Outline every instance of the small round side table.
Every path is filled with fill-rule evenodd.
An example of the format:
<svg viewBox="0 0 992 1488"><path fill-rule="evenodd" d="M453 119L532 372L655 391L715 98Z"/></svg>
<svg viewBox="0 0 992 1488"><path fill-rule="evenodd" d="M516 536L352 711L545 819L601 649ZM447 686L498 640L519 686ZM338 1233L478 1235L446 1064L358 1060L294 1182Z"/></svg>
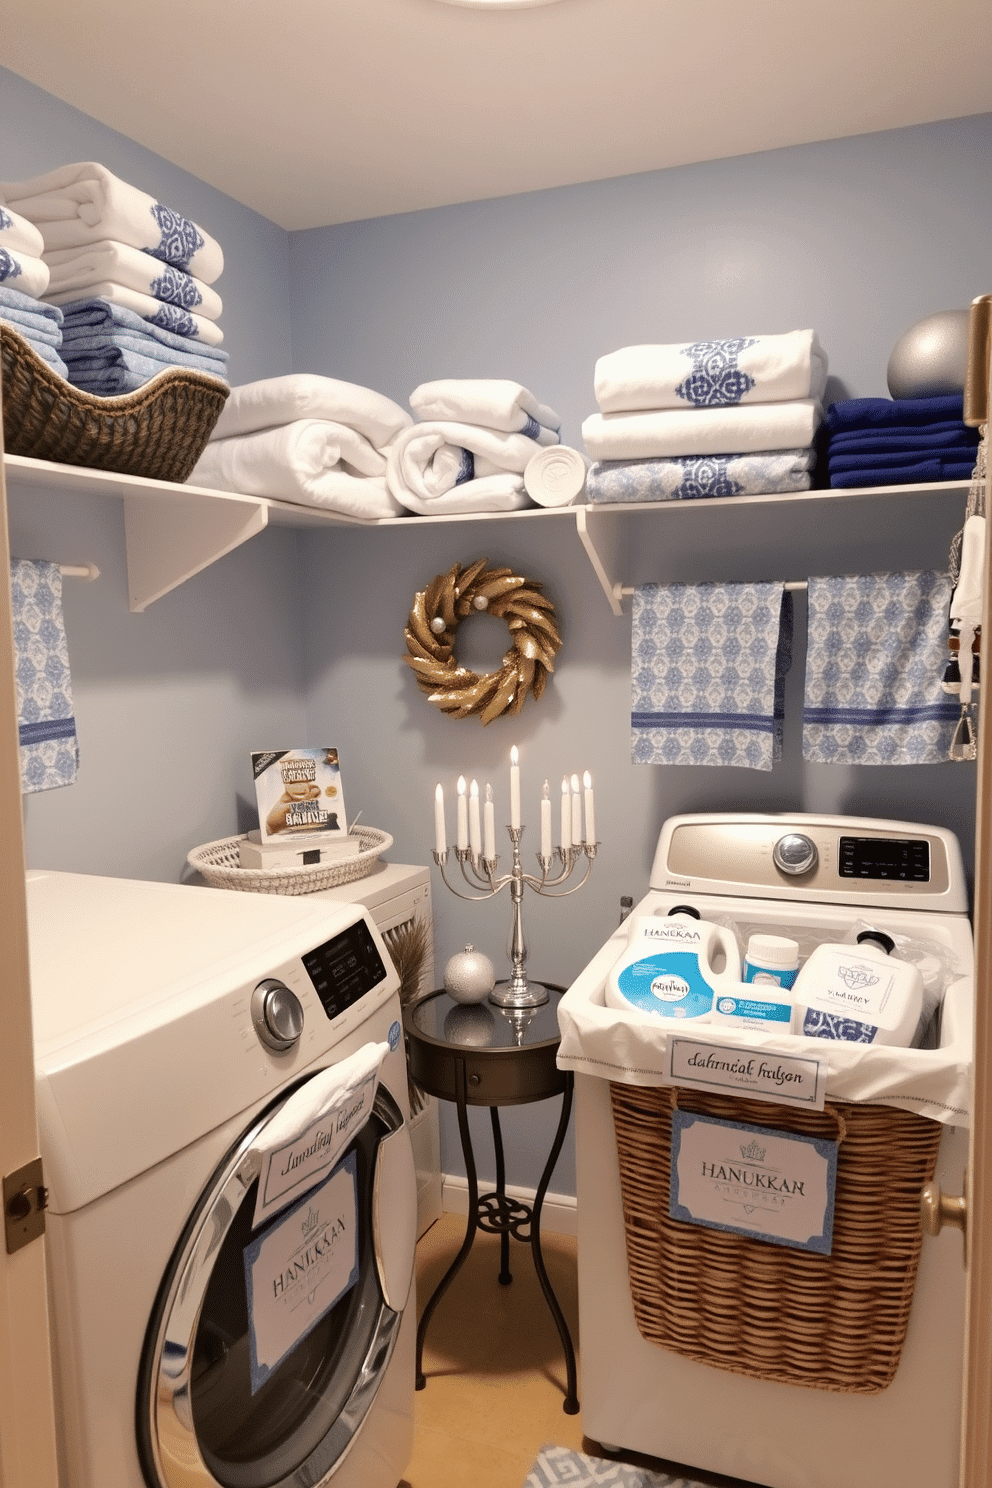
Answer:
<svg viewBox="0 0 992 1488"><path fill-rule="evenodd" d="M421 1357L427 1329L436 1307L467 1258L478 1229L501 1236L499 1284L510 1284L509 1237L530 1243L535 1270L564 1347L567 1381L563 1412L575 1415L579 1409L575 1355L567 1324L548 1277L541 1250L540 1223L543 1201L564 1140L571 1111L573 1075L556 1067L556 1056L560 1040L556 1008L565 989L554 983L538 983L548 988L549 1001L535 1009L510 1009L488 1003L459 1005L444 989L429 993L404 1009L404 1020L410 1072L417 1084L434 1097L455 1102L468 1183L468 1222L462 1246L428 1301L419 1324L416 1343L416 1388L425 1388ZM505 1191L505 1165L498 1107L540 1101L560 1094L563 1100L557 1130L532 1206L508 1198ZM466 1107L490 1107L496 1167L496 1191L480 1195Z"/></svg>

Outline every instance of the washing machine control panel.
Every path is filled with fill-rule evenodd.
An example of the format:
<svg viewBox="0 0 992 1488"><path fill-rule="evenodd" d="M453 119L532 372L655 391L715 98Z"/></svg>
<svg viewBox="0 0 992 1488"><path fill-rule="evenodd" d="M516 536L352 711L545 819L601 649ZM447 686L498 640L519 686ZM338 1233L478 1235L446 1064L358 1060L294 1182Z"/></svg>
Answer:
<svg viewBox="0 0 992 1488"><path fill-rule="evenodd" d="M262 981L254 990L251 1000L251 1017L260 1041L270 1048L280 1051L290 1049L299 1041L304 1025L304 1013L302 1004L296 994L282 982L274 978L269 978Z"/></svg>
<svg viewBox="0 0 992 1488"><path fill-rule="evenodd" d="M361 918L337 935L302 956L303 965L329 1019L333 1020L380 984L387 975L385 966L367 922Z"/></svg>
<svg viewBox="0 0 992 1488"><path fill-rule="evenodd" d="M779 869L790 876L797 876L807 873L817 864L818 854L816 846L810 837L801 833L790 833L779 838L773 849L773 860Z"/></svg>

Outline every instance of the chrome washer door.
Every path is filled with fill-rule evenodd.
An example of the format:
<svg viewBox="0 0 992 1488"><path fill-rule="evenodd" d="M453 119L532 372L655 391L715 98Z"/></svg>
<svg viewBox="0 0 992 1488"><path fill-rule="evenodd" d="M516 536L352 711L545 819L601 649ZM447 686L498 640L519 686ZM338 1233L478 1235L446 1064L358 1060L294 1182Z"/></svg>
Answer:
<svg viewBox="0 0 992 1488"><path fill-rule="evenodd" d="M258 1163L250 1147L293 1090L287 1090L247 1133L219 1167L182 1235L161 1287L146 1336L138 1384L136 1420L139 1454L150 1488L311 1488L327 1480L347 1453L369 1412L396 1341L402 1314L384 1300L376 1181L378 1166L388 1152L391 1168L411 1144L401 1111L381 1084L369 1119L342 1156L354 1155L357 1192L358 1264L356 1281L253 1393L244 1252L251 1238Z"/></svg>

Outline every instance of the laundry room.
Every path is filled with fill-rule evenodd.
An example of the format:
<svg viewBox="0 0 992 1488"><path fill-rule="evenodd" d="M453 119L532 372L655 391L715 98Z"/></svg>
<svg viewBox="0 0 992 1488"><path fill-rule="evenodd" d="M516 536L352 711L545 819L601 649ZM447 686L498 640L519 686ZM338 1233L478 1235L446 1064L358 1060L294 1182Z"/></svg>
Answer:
<svg viewBox="0 0 992 1488"><path fill-rule="evenodd" d="M205 849L263 833L253 753L334 752L351 831L371 869L330 902L289 889L252 924L247 894L217 928L195 916L191 945L249 944L311 1017L342 1018L352 991L326 990L353 957L381 1062L353 1184L374 1229L383 1173L407 1203L410 1174L395 1139L411 1090L433 1115L431 1225L420 1196L416 1305L388 1305L409 1259L355 1257L354 1314L384 1294L359 1348L390 1356L384 1384L327 1385L317 1420L255 1360L236 1365L306 1446L305 1471L255 1409L238 1416L244 1447L217 1433L191 1478L181 1359L238 1353L219 1281L278 1255L251 1214L227 1231L223 1259L198 1293L212 1340L194 1344L180 1302L197 1277L204 1215L254 1180L276 1086L247 1083L238 1101L170 1115L183 1142L136 1118L118 1169L83 1163L73 1179L80 1197L48 1282L59 1297L93 1264L115 1185L131 1194L119 1224L143 1225L137 1194L176 1218L131 1349L154 1337L157 1361L106 1387L130 1444L138 1396L172 1423L117 1452L78 1386L72 1440L102 1475L54 1468L50 1488L268 1488L271 1484L436 1488L476 1478L497 1488L556 1483L607 1456L620 1484L751 1482L774 1488L854 1488L857 1469L795 1468L808 1440L835 1435L875 1470L931 1386L911 1323L904 1364L876 1396L731 1374L650 1338L655 1321L613 1329L609 1309L628 1307L625 1239L606 1079L593 1079L584 1012L555 1018L566 988L599 1003L636 918L686 903L737 936L801 932L802 956L904 910L894 899L848 897L835 918L786 866L773 909L742 915L754 867L740 848L712 847L701 871L672 824L702 822L738 842L743 823L785 822L759 841L764 863L787 834L813 842L825 872L878 884L898 851L946 863L947 894L912 901L927 955L971 956L928 928L982 905L980 678L941 689L944 667L968 654L948 620L966 515L984 511L977 429L958 390L929 389L921 326L936 325L934 358L958 356L990 284L992 99L981 7L969 0L844 9L851 39L814 38L841 18L762 6L763 55L737 74L727 37L745 41L738 10L720 4L726 36L694 33L691 87L647 0L532 0L485 13L467 0L374 0L397 88L395 124L371 129L387 98L347 80L355 116L339 139L327 59L287 53L277 22L255 1L219 13L259 36L241 90L264 122L266 73L279 73L279 98L322 93L324 112L238 134L213 17L183 5L167 69L140 54L164 41L122 5L37 1L0 41L0 206L29 219L8 189L86 160L173 211L223 253L208 285L219 307L192 362L234 389L178 479L126 474L111 463L11 453L8 343L3 365L9 558L62 567L59 606L74 744L62 776L22 792L23 846L11 817L3 881L62 879L126 880L127 926L72 888L66 909L30 910L95 990L106 957L114 986L142 964L160 893L241 884ZM684 349L720 344L739 380L768 342L806 348L810 385L764 402L790 431L729 448L790 455L787 474L728 469L721 407L673 411L715 425L715 441L661 458L613 433L654 406L624 402L622 351L679 349L682 380L706 371ZM238 443L237 390L303 374L396 414L407 465L362 479L381 505L362 516L353 473L312 501L237 449L237 474L201 462ZM852 702L831 648L861 632L889 659L922 615L938 642L937 702L910 723L817 724L809 679L833 686L832 707ZM954 1446L928 1460L928 1488L956 1488L966 1308L958 1232L923 1239L917 1310L959 1318L935 1346L953 1378L936 1392ZM172 1113L227 1055L190 999L161 1048L174 1051L169 1081L150 1042L138 1063L92 1060L92 1090L116 1070L123 1102ZM923 1057L938 1181L960 1195L969 1123L951 1120L970 1068L970 1000ZM326 1044L290 1036L296 1003L244 1007L238 1039L257 1029L288 1106L323 1061L356 1058L365 1041L348 1017ZM419 425L485 424L456 399L496 385L520 392L508 424L482 432L451 479L412 442ZM415 1023L395 934L416 903L431 944L417 966L421 992L447 991L462 1029L453 1061L431 1013ZM514 1286L477 1293L494 1282L506 1233L480 1231L452 1272L479 1189L495 1185L533 1224L512 1238ZM485 1087L492 1024L540 1054L487 1100L467 1089L466 1049ZM482 1431L539 1315L548 1340L516 1422ZM857 408L941 401L933 450L913 422L870 445ZM363 6L348 0L327 23L354 52L332 68L373 71ZM198 954L162 938L150 986L195 985ZM369 1408L387 1466L380 1485L338 1424ZM62 1340L79 1378L108 1366L81 1313ZM568 38L602 11L604 94ZM795 1426L762 1456L739 1421L785 1414L796 1396ZM495 1340L478 1396L462 1386L481 1308ZM656 1429L652 1401L667 1394L687 1421L693 1399L709 1399L706 1428ZM579 154L549 100L580 100L594 123ZM64 1120L62 1036L46 1021L45 1078ZM649 27L653 57L621 106L632 35ZM721 708L714 671L732 655L742 728ZM43 305L99 298L102 274L77 295L37 296ZM126 1103L92 1128L94 1145L127 1118ZM400 65L425 26L437 53ZM392 1414L412 1418L412 1446L389 1436ZM680 477L725 484L664 491L676 459ZM597 1303L582 1250L609 1278ZM35 1483L15 1452L3 1481ZM451 93L420 120L417 92ZM935 1279L930 1245L963 1280ZM752 616L693 608L713 595ZM194 1059L179 1052L186 1029L205 1040ZM464 58L488 56L477 88ZM879 1488L918 1488L901 1469ZM615 1223L588 1219L610 1195ZM514 439L534 450L500 467ZM324 27L302 6L292 25ZM21 1317L7 1301L0 1337Z"/></svg>

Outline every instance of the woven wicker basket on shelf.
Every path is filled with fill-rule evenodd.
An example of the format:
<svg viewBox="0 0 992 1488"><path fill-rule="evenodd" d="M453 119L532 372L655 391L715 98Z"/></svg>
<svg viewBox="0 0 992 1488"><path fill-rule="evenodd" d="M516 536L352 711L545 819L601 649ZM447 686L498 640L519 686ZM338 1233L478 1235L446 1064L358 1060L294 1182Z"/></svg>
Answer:
<svg viewBox="0 0 992 1488"><path fill-rule="evenodd" d="M4 447L7 453L179 483L186 482L204 448L231 391L223 380L195 370L177 367L159 373L134 392L105 398L76 389L43 360L22 336L5 323L0 323L0 346Z"/></svg>
<svg viewBox="0 0 992 1488"><path fill-rule="evenodd" d="M240 866L240 843L247 839L242 835L226 838L202 845L188 854L187 861L211 886L258 893L302 895L337 886L363 878L372 871L376 861L392 844L393 838L383 831L370 827L355 825L348 834L360 841L359 851L354 855L326 863L308 866L271 869L245 869Z"/></svg>
<svg viewBox="0 0 992 1488"><path fill-rule="evenodd" d="M896 1373L908 1323L921 1244L920 1193L934 1173L942 1126L911 1113L880 1105L831 1103L822 1113L678 1088L646 1088L610 1083L620 1173L630 1289L638 1329L646 1340L701 1363L754 1378L840 1392L872 1394L887 1388ZM668 1218L672 1112L676 1109L839 1141L832 1254L817 1254Z"/></svg>

